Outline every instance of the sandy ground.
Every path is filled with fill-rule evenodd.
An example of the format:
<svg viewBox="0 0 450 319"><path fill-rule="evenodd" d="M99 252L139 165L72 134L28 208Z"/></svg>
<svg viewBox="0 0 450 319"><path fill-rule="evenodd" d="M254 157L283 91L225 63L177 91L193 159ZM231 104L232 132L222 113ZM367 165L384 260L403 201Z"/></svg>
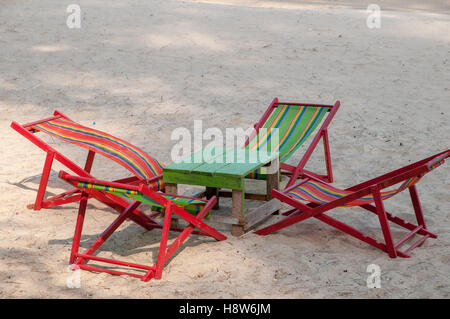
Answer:
<svg viewBox="0 0 450 319"><path fill-rule="evenodd" d="M280 1L260 0L192 0L196 2L207 3L216 3L251 6L255 6L273 8L307 8L305 7L338 8L367 9L370 4L377 4L381 9L386 10L415 11L442 13L450 13L450 0L429 0L425 1L421 0L349 0L284 0Z"/></svg>
<svg viewBox="0 0 450 319"><path fill-rule="evenodd" d="M83 124L92 126L133 142L165 163L170 163L171 131L178 127L192 128L194 119L203 119L205 127L247 127L256 121L273 98L328 103L340 99L343 104L330 129L336 185L348 186L449 148L450 124L450 16L427 12L383 11L381 29L366 28L366 10L297 4L291 7L271 1L270 6L252 1L239 5L184 1L148 1L126 0L105 6L103 1L78 1L82 9L82 27L78 30L66 28L66 8L72 1L2 1L0 8L0 200L0 298L65 298L78 297L163 298L244 298L257 297L280 298L404 298L450 297L450 192L448 164L427 175L418 186L429 228L439 235L438 240L429 240L408 259L389 259L387 255L315 220L307 221L266 237L251 234L219 242L193 236L165 268L162 280L143 283L136 279L83 272L80 289L67 289L66 284L68 260L76 215L76 205L38 212L28 211L25 206L34 199L44 154L9 127L11 121L27 122L48 116L56 108ZM105 246L101 255L152 264L160 231L146 232L133 223L126 223ZM81 246L86 247L114 218L109 209L92 200ZM336 209L332 214L370 234L381 236L377 220L356 209ZM411 206L406 192L385 203L387 208L402 217L413 221ZM100 159L94 166L94 175L106 178L123 177L124 169ZM381 289L367 289L368 264L381 266ZM81 163L87 152L50 140L53 145ZM54 194L67 187L53 175L48 192ZM324 164L317 153L309 167L320 172ZM403 231L393 228L394 237L400 237ZM55 165L55 173L63 167Z"/></svg>

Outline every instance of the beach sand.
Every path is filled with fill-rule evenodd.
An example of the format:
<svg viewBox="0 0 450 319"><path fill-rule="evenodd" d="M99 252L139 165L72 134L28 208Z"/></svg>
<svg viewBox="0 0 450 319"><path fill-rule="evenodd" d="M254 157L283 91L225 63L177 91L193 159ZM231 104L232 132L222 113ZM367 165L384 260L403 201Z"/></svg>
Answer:
<svg viewBox="0 0 450 319"><path fill-rule="evenodd" d="M126 0L105 6L101 0L78 1L82 11L81 29L68 29L66 23L68 2L44 0L40 1L3 1L0 11L0 298L406 298L448 298L450 294L450 177L448 163L427 175L418 186L428 228L439 236L413 251L410 259L390 259L388 255L316 220L309 220L264 237L250 233L236 239L225 229L228 240L221 242L192 236L164 269L162 280L145 283L133 278L81 272L81 289L66 288L67 269L77 210L77 204L36 212L27 210L26 205L34 201L45 154L9 127L12 120L22 123L48 117L56 108L83 125L103 130L133 143L166 164L171 163L171 132L177 127L192 129L194 120L203 120L204 128L248 127L257 121L272 99L330 104L340 99L342 106L330 127L330 140L336 186L347 187L449 148L450 124L450 16L436 10L382 10L381 29L370 29L365 25L368 14L364 8L338 7L318 3L249 1L236 5L231 1L148 1ZM147 232L133 223L127 221L103 248L101 255L151 265L156 257L160 231ZM86 248L115 217L108 208L93 200L89 204L81 248ZM375 215L353 208L333 210L330 214L381 240L381 231ZM386 202L387 209L406 220L415 221L409 195L405 192ZM128 174L117 165L99 157L92 170L95 177L111 179ZM54 146L79 163L83 163L87 152L46 137ZM381 267L381 289L368 289L366 283L370 263ZM62 165L56 164L50 182L48 194L55 194L68 187L56 177ZM320 148L309 164L310 169L322 172L324 165ZM392 227L393 237L400 238L403 231ZM290 162L295 163L302 155L303 147ZM193 190L184 186L181 191L188 193Z"/></svg>

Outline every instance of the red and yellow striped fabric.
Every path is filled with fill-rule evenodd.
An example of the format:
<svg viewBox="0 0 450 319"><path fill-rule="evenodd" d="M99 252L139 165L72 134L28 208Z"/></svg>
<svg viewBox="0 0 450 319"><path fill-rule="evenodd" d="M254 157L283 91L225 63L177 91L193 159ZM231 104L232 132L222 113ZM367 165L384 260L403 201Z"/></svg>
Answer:
<svg viewBox="0 0 450 319"><path fill-rule="evenodd" d="M309 180L287 193L290 197L308 202L314 202L312 203L322 204L330 202L346 196L354 192L339 189L327 184L319 182L313 180ZM409 179L404 182L397 188L392 190L381 192L381 196L383 200L387 199L397 194L418 182L423 176L418 176ZM372 195L368 195L342 206L346 207L353 206L359 206L372 203L374 200Z"/></svg>
<svg viewBox="0 0 450 319"><path fill-rule="evenodd" d="M162 165L155 159L140 149L133 145L120 139L106 133L83 126L74 122L61 119L54 120L34 125L33 128L40 131L62 140L90 150L100 154L116 162L134 174L138 178L143 180L150 179L158 175L162 174ZM160 179L149 186L156 190L161 190L164 182Z"/></svg>

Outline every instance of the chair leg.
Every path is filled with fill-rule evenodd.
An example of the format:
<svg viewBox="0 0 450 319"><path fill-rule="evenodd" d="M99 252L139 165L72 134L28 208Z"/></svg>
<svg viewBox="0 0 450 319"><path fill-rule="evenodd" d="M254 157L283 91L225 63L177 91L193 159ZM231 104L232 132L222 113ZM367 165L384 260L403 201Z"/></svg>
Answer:
<svg viewBox="0 0 450 319"><path fill-rule="evenodd" d="M171 226L172 212L172 207L173 203L169 202L165 212L165 214L162 232L160 246L157 263L156 264L155 279L160 280L162 276L162 271L166 260L165 258L167 251L166 252L168 236L170 231ZM143 281L149 281L148 275L149 276L151 272L150 271L145 277L144 275Z"/></svg>
<svg viewBox="0 0 450 319"><path fill-rule="evenodd" d="M92 167L95 156L95 152L94 152L90 150L89 151L85 165L85 171L89 173L91 172Z"/></svg>
<svg viewBox="0 0 450 319"><path fill-rule="evenodd" d="M390 257L393 258L397 257L396 248L395 250L394 244L391 233L387 218L386 212L382 201L381 194L378 187L372 187L371 189L377 211L378 216L382 230L385 239L386 247L387 251Z"/></svg>
<svg viewBox="0 0 450 319"><path fill-rule="evenodd" d="M79 206L78 216L77 219L72 247L70 258L70 264L74 264L76 260L79 249L81 237L85 214L86 212L87 204L89 196L87 193L83 192L82 195Z"/></svg>
<svg viewBox="0 0 450 319"><path fill-rule="evenodd" d="M33 208L37 211L41 209L49 179L50 173L54 158L54 153L49 151L47 154L44 166L43 172L41 178L39 187L38 192L35 203Z"/></svg>
<svg viewBox="0 0 450 319"><path fill-rule="evenodd" d="M43 208L48 208L62 205L64 204L76 202L81 199L77 195L71 196L68 199L67 196L79 191L76 189L66 192L60 194L44 200L46 188L47 188L49 178L51 171L51 169L55 156L54 152L48 152L46 158L38 192L34 205L28 205L27 207L34 210L39 210ZM86 162L85 167L85 171L89 173L91 170L95 154L93 151L89 151Z"/></svg>
<svg viewBox="0 0 450 319"><path fill-rule="evenodd" d="M324 131L323 132L323 140L325 156L326 165L327 173L327 179L326 179L328 183L332 183L334 179L333 180L333 175L331 158L329 142L328 131L326 130Z"/></svg>
<svg viewBox="0 0 450 319"><path fill-rule="evenodd" d="M203 231L202 235L208 235L220 240L226 240L225 236L219 233L201 221L208 213L216 203L216 197L212 198L195 217L174 205L171 201L166 209L166 213L162 230L162 234L157 263L153 266L148 266L117 260L104 258L93 255L100 247L118 228L127 218L137 217L133 214L141 203L137 201L132 202L96 240L84 253L78 253L79 245L79 240L87 204L87 199L89 194L83 192L83 198L80 202L79 216L76 229L76 233L72 251L71 260L82 269L91 271L108 273L114 275L127 275L139 278L143 281L148 281L154 277L160 280L164 265L171 257L180 246L189 236L193 232L196 227ZM190 223L180 234L167 249L167 243L170 230L170 222L173 212L175 213ZM144 275L139 275L134 273L118 271L84 264L89 260L107 263L115 265L134 268L147 271Z"/></svg>
<svg viewBox="0 0 450 319"><path fill-rule="evenodd" d="M105 231L96 239L89 249L84 252L83 255L93 255L99 248L118 228L133 212L141 203L137 201L134 201L123 211ZM77 264L84 264L86 259L81 258L77 260Z"/></svg>
<svg viewBox="0 0 450 319"><path fill-rule="evenodd" d="M202 221L208 213L216 203L214 196L205 206L195 217L187 213L183 217L189 224L180 234L173 242L167 250L165 257L165 262L169 261L168 260L183 243L189 236L190 234L194 233L194 229L197 227L208 235L214 238L219 241L225 240L228 238L213 228L209 226ZM175 205L173 208L177 208Z"/></svg>
<svg viewBox="0 0 450 319"><path fill-rule="evenodd" d="M417 191L416 186L417 185L413 185L409 187L409 190L415 214L419 225L423 226L424 229L426 229L425 219L424 218L423 213Z"/></svg>

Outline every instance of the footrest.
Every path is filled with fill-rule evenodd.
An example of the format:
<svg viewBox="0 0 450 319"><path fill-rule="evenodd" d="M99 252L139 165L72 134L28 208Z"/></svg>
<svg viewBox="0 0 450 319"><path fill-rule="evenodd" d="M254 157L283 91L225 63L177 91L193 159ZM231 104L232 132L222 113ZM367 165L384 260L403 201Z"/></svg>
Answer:
<svg viewBox="0 0 450 319"><path fill-rule="evenodd" d="M403 237L396 243L394 245L395 248L397 248L407 241L409 239L415 234L420 231L424 227L421 225L419 226L418 226L410 232L408 233Z"/></svg>
<svg viewBox="0 0 450 319"><path fill-rule="evenodd" d="M156 268L149 266L148 266L132 263L116 260L104 258L99 257L90 255L82 254L77 254L76 256L83 259L92 260L102 262L109 263L122 266L147 270L153 270Z"/></svg>
<svg viewBox="0 0 450 319"><path fill-rule="evenodd" d="M416 242L407 249L404 253L406 254L408 253L425 242L425 240L429 238L431 236L429 235L425 235L425 236Z"/></svg>
<svg viewBox="0 0 450 319"><path fill-rule="evenodd" d="M118 276L125 275L134 277L142 280L147 281L151 279L155 273L157 267L148 266L116 260L99 257L85 254L77 254L76 257L83 259L96 261L101 262L138 269L147 270L146 274L140 275L132 273L119 271L98 267L83 264L79 263L74 264L81 269L98 272L103 272Z"/></svg>

